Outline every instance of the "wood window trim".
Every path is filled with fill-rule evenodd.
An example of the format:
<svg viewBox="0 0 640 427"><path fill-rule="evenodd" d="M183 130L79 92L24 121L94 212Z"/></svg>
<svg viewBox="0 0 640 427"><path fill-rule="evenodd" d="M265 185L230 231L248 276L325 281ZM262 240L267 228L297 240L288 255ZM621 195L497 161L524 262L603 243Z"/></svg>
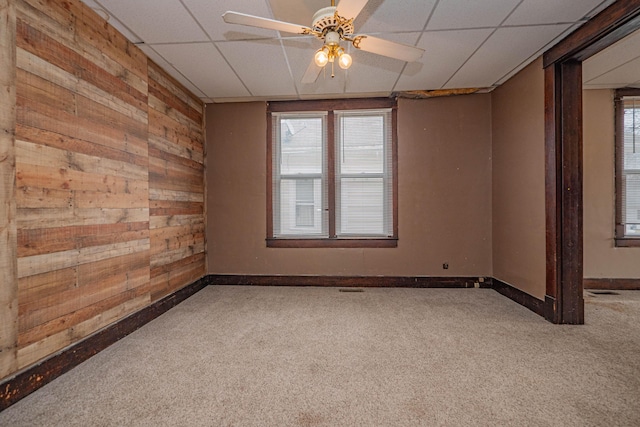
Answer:
<svg viewBox="0 0 640 427"><path fill-rule="evenodd" d="M398 151L397 142L397 98L362 98L356 99L286 101L267 102L267 171L266 175L267 215L267 231L266 246L271 248L397 248L398 236L398 164L397 155ZM391 135L393 195L392 200L392 213L393 217L392 230L393 236L386 238L335 237L321 238L275 238L273 227L273 189L272 185L273 175L273 136L272 113L281 112L327 111L328 115L327 125L328 139L328 174L329 178L328 197L328 208L331 212L335 212L335 162L334 137L335 133L333 116L333 112L338 110L383 109L391 109L392 130ZM336 236L335 215L329 215L329 236Z"/></svg>
<svg viewBox="0 0 640 427"><path fill-rule="evenodd" d="M624 132L624 110L623 97L628 96L640 96L640 89L636 88L623 88L615 91L614 103L615 115L615 240L615 247L640 247L640 238L625 236L625 227L623 223L623 217L622 213L624 208L623 201L621 196L623 191L621 178L623 174Z"/></svg>

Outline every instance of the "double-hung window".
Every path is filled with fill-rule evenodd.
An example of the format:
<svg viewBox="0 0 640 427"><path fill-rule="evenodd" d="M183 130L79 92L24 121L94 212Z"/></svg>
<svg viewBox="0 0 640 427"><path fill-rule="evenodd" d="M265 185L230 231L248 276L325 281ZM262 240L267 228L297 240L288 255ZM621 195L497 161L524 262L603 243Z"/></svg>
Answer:
<svg viewBox="0 0 640 427"><path fill-rule="evenodd" d="M270 102L268 112L268 205L267 244L271 247L393 247L397 245L396 100L375 98L354 100Z"/></svg>
<svg viewBox="0 0 640 427"><path fill-rule="evenodd" d="M615 99L616 107L616 245L621 246L640 246L640 89L622 89L617 91Z"/></svg>

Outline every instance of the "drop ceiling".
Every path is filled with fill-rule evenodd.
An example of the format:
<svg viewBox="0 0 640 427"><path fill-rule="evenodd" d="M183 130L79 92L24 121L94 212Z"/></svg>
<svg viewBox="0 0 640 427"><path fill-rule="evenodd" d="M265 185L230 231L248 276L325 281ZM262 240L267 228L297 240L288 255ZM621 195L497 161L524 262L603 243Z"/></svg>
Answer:
<svg viewBox="0 0 640 427"><path fill-rule="evenodd" d="M583 62L583 85L585 89L609 89L625 87L633 87L640 88L640 29L636 31L611 46Z"/></svg>
<svg viewBox="0 0 640 427"><path fill-rule="evenodd" d="M82 0L98 12L157 63L205 102L376 96L386 96L401 91L476 88L491 89L498 86L614 0L370 0L354 22L356 34L366 34L422 48L426 51L418 62L408 63L347 47L355 62L349 70L336 69L335 79L322 72L314 84L302 84L301 79L321 42L312 36L302 36L224 23L220 15L229 10L310 26L315 10L331 5L329 0Z"/></svg>

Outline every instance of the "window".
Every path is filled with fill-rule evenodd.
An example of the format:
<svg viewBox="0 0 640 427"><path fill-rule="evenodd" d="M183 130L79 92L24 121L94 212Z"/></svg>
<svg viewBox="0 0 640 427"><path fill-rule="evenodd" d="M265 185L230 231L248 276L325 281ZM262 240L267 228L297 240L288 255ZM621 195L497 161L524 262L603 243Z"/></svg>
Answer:
<svg viewBox="0 0 640 427"><path fill-rule="evenodd" d="M397 243L397 218L396 123L396 100L377 98L355 100L270 102L268 112L268 210L267 245L271 247L395 247Z"/></svg>
<svg viewBox="0 0 640 427"><path fill-rule="evenodd" d="M615 100L616 108L616 246L640 246L640 89L622 89L617 91Z"/></svg>

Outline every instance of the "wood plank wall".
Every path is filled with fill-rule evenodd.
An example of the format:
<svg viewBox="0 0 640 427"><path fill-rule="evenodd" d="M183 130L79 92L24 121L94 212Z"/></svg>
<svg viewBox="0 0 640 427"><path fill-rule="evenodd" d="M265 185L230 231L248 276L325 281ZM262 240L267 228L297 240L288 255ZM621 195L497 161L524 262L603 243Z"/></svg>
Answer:
<svg viewBox="0 0 640 427"><path fill-rule="evenodd" d="M180 89L179 85L151 61L148 68L149 82L149 180L151 259L151 300L156 300L205 275L204 170L204 157L203 110L201 102Z"/></svg>
<svg viewBox="0 0 640 427"><path fill-rule="evenodd" d="M16 18L13 0L0 0L0 165L0 379L17 369L17 274L16 251L15 160L15 131L16 111L15 107L16 87L16 57L15 36Z"/></svg>
<svg viewBox="0 0 640 427"><path fill-rule="evenodd" d="M18 368L24 368L167 295L204 275L204 187L202 103L146 58L144 54L79 0L17 0L17 79L16 168L18 312Z"/></svg>

